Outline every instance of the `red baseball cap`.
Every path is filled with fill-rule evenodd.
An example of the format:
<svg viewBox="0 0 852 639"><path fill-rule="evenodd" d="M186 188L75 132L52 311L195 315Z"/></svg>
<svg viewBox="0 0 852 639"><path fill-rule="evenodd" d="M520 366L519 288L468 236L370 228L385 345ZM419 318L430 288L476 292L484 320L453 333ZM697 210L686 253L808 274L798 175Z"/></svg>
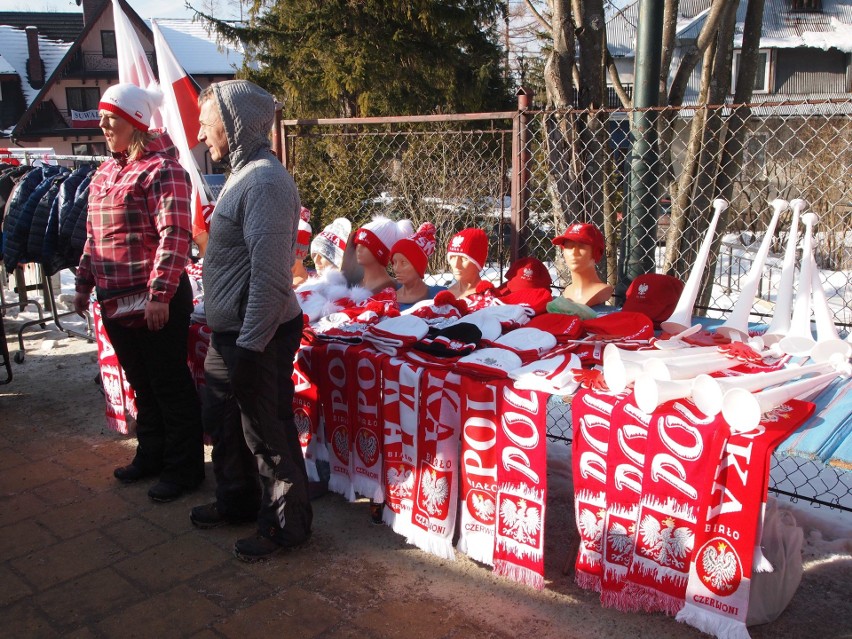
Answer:
<svg viewBox="0 0 852 639"><path fill-rule="evenodd" d="M597 263L604 254L605 248L605 240L603 235L597 227L591 224L581 223L577 223L568 226L565 232L551 241L554 245L562 247L568 241L574 241L591 246L593 251L593 258Z"/></svg>
<svg viewBox="0 0 852 639"><path fill-rule="evenodd" d="M539 259L532 257L527 257L516 261L511 266L506 273L506 284L502 287L513 293L523 290L539 288L550 290L552 283L552 279L546 266Z"/></svg>
<svg viewBox="0 0 852 639"><path fill-rule="evenodd" d="M622 311L642 313L651 319L655 326L659 326L660 322L667 320L671 315L676 307L685 284L675 276L653 273L649 273L637 276L627 290Z"/></svg>

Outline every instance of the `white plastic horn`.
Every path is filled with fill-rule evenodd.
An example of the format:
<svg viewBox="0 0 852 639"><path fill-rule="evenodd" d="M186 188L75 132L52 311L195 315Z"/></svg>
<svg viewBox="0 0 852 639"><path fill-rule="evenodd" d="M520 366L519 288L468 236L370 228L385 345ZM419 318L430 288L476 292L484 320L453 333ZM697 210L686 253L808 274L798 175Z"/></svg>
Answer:
<svg viewBox="0 0 852 639"><path fill-rule="evenodd" d="M813 250L813 227L818 218L816 214L809 212L800 217L805 226L800 274L790 329L785 337L781 339L778 345L781 350L789 355L800 356L807 355L815 344L811 330L810 322L811 310L811 288L813 264L811 257Z"/></svg>
<svg viewBox="0 0 852 639"><path fill-rule="evenodd" d="M803 199L795 199L789 202L792 214L788 237L784 255L773 317L764 335L764 339L767 344L776 342L786 335L790 328L793 302L793 291L794 287L796 251L798 240L798 227L800 216L808 207L809 203Z"/></svg>
<svg viewBox="0 0 852 639"><path fill-rule="evenodd" d="M645 371L649 377L659 380L690 380L698 375L719 372L743 364L740 360L720 354L719 356L702 356L694 358L683 358L676 360L650 360L644 364Z"/></svg>
<svg viewBox="0 0 852 639"><path fill-rule="evenodd" d="M692 326L693 309L700 287L710 250L712 245L716 227L721 215L729 206L728 202L721 198L713 200L714 214L710 222L695 262L674 311L668 319L660 324L662 329L671 335L685 330Z"/></svg>
<svg viewBox="0 0 852 639"><path fill-rule="evenodd" d="M614 393L621 393L639 377L643 372L643 368L641 364L635 361L622 358L617 347L613 344L609 344L604 348L603 361L603 373L606 384L610 391Z"/></svg>
<svg viewBox="0 0 852 639"><path fill-rule="evenodd" d="M687 380L658 380L646 375L638 378L634 385L634 393L636 404L641 411L648 414L653 413L659 405L668 401L689 397L692 390L692 382Z"/></svg>
<svg viewBox="0 0 852 639"><path fill-rule="evenodd" d="M748 340L748 322L763 272L763 267L770 248L780 214L788 208L788 201L776 197L770 204L773 210L772 216L766 229L764 237L756 254L751 268L742 283L739 297L726 321L718 327L716 332L721 334L731 340Z"/></svg>
<svg viewBox="0 0 852 639"><path fill-rule="evenodd" d="M747 432L755 429L759 424L762 415L780 406L789 400L810 394L824 387L839 376L833 371L755 393L739 388L731 389L724 394L722 405L722 415L734 432Z"/></svg>
<svg viewBox="0 0 852 639"><path fill-rule="evenodd" d="M825 292L824 290L815 258L812 253L811 257L812 279L811 283L812 293L813 310L816 324L817 342L821 342L839 340L839 335L835 325Z"/></svg>
<svg viewBox="0 0 852 639"><path fill-rule="evenodd" d="M693 382L692 391L692 399L697 408L703 413L710 417L717 415L722 410L723 398L727 391L738 388L751 393L779 384L785 383L808 374L820 374L834 371L834 367L830 362L805 366L796 366L782 369L775 371L715 378L705 374L698 375Z"/></svg>
<svg viewBox="0 0 852 639"><path fill-rule="evenodd" d="M679 349L667 350L647 349L643 350L627 350L618 348L616 345L612 344L613 349L622 360L642 363L650 359L659 359L663 360L676 359L684 357L693 357L697 355L718 354L719 350L717 346L713 346L687 347ZM606 349L603 356L606 357Z"/></svg>

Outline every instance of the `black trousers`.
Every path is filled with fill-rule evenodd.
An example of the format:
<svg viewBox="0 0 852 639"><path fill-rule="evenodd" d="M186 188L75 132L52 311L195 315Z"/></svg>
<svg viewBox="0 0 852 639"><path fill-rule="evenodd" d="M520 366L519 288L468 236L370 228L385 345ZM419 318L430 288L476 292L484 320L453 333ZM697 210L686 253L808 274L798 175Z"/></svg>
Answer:
<svg viewBox="0 0 852 639"><path fill-rule="evenodd" d="M294 385L292 381L293 363L302 332L302 315L280 325L266 349L253 361L257 369L257 384L253 388L232 384L238 354L236 333L213 333L205 361L205 388L202 395L204 429L213 442L213 466L217 484L216 492L217 508L224 516L245 516L257 513L259 533L285 543L303 541L311 532L312 510L307 491L307 477L293 412Z"/></svg>
<svg viewBox="0 0 852 639"><path fill-rule="evenodd" d="M187 276L183 274L176 292L169 305L169 320L161 331L150 331L146 328L129 328L103 317L103 325L129 382L135 391L137 410L137 449L133 464L149 472L160 472L160 479L193 488L204 479L204 457L200 403L187 363L187 343L192 303L192 292Z"/></svg>

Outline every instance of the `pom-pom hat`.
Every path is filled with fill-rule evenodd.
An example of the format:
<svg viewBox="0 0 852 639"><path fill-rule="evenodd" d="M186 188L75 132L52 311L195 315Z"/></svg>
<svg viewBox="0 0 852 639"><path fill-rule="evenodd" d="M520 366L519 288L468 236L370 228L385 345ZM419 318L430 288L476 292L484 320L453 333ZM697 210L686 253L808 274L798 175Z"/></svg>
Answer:
<svg viewBox="0 0 852 639"><path fill-rule="evenodd" d="M311 239L312 229L309 223L311 215L310 210L305 207L301 207L297 234L294 252L294 256L296 260L301 260L305 259Z"/></svg>
<svg viewBox="0 0 852 639"><path fill-rule="evenodd" d="M565 232L551 241L554 245L562 247L568 241L574 241L591 246L594 260L596 262L600 261L605 251L605 242L604 237L600 230L592 224L578 223L568 226Z"/></svg>
<svg viewBox="0 0 852 639"><path fill-rule="evenodd" d="M400 239L414 234L414 230L409 220L402 220L395 222L384 216L375 216L372 221L357 230L353 241L355 245L363 245L371 252L382 266L387 266L391 255L391 249Z"/></svg>
<svg viewBox="0 0 852 639"><path fill-rule="evenodd" d="M418 229L415 234L410 237L404 238L396 242L391 249L391 256L398 253L404 256L412 265L420 277L424 277L428 260L434 252L436 244L435 237L435 226L429 222L425 222Z"/></svg>
<svg viewBox="0 0 852 639"><path fill-rule="evenodd" d="M349 236L351 231L351 223L346 218L336 218L319 233L311 242L310 251L312 256L321 255L331 262L339 269L341 268L344 254Z"/></svg>
<svg viewBox="0 0 852 639"><path fill-rule="evenodd" d="M488 245L488 236L482 229L476 228L466 228L450 238L447 247L447 258L457 255L465 256L472 262L476 264L481 271L487 259Z"/></svg>
<svg viewBox="0 0 852 639"><path fill-rule="evenodd" d="M123 83L109 87L100 99L98 109L112 113L127 121L140 131L148 131L153 113L163 101L163 95L154 84L146 90L130 83Z"/></svg>

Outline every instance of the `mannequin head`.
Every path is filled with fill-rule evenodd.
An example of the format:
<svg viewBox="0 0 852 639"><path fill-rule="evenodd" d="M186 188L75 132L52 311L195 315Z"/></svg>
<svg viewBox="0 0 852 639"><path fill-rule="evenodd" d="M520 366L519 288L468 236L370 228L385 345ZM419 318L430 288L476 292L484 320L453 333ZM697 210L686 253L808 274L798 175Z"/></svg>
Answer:
<svg viewBox="0 0 852 639"><path fill-rule="evenodd" d="M363 244L356 244L355 252L355 256L357 264L363 267L367 267L376 265L381 266L372 251Z"/></svg>
<svg viewBox="0 0 852 639"><path fill-rule="evenodd" d="M339 270L336 264L332 262L321 253L315 253L312 258L318 274L322 275L324 273L330 270L334 271Z"/></svg>
<svg viewBox="0 0 852 639"><path fill-rule="evenodd" d="M310 247L310 252L318 273L322 274L330 270L341 270L349 236L351 232L351 224L346 218L336 218L333 222L325 227L312 241Z"/></svg>
<svg viewBox="0 0 852 639"><path fill-rule="evenodd" d="M552 243L562 249L567 266L571 271L584 270L594 266L603 256L605 249L604 237L598 228L591 224L577 223L569 226L563 234L553 239Z"/></svg>
<svg viewBox="0 0 852 639"><path fill-rule="evenodd" d="M400 285L406 288L410 288L424 281L415 267L407 257L401 253L398 252L393 254L391 261L392 270L397 281Z"/></svg>
<svg viewBox="0 0 852 639"><path fill-rule="evenodd" d="M477 282L481 279L480 274L481 268L467 256L460 254L451 254L446 257L455 281L468 283Z"/></svg>

